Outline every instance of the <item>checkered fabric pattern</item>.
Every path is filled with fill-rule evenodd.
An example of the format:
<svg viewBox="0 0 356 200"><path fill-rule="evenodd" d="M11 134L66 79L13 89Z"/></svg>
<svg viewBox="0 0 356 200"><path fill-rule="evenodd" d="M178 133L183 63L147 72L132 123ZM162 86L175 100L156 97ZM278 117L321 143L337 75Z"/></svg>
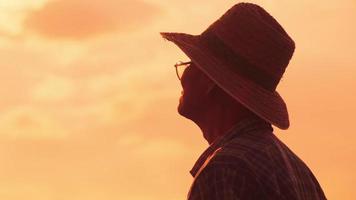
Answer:
<svg viewBox="0 0 356 200"><path fill-rule="evenodd" d="M227 134L213 143L200 157L190 172L194 178L193 183L188 194L188 200L285 200L322 200L326 199L323 191L314 175L304 162L297 156L281 141L274 135L272 126L268 123L260 119L254 118L242 120L229 130Z"/></svg>

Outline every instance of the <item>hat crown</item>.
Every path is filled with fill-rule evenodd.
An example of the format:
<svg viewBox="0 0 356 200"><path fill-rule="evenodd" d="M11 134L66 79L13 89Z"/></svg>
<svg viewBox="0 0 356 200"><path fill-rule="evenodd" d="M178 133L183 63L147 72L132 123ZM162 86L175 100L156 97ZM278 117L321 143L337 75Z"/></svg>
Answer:
<svg viewBox="0 0 356 200"><path fill-rule="evenodd" d="M289 62L293 55L295 47L295 43L278 22L266 11L261 7L255 4L249 3L239 3L228 10L224 15L211 25L201 35L203 37L207 35L213 35L222 42L225 47L230 49L234 54L239 56L257 69L264 75L271 79L271 86L267 88L270 90L275 90Z"/></svg>

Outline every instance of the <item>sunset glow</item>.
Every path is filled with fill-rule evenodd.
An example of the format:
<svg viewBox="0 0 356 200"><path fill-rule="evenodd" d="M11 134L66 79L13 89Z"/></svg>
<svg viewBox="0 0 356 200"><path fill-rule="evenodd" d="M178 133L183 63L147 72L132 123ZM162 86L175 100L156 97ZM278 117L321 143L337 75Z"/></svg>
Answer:
<svg viewBox="0 0 356 200"><path fill-rule="evenodd" d="M190 121L179 116L176 109L181 92L181 86L173 67L174 62L189 60L177 47L161 38L159 32L183 32L198 35L238 1L226 0L197 1L129 0L0 0L0 97L0 200L7 200L112 200L116 199L139 200L178 200L185 199L192 180L189 171L197 158L208 146L197 126ZM284 132L274 127L276 135L307 163L319 181L328 199L343 200L356 200L355 186L356 180L356 129L354 125L356 109L356 25L356 0L327 1L300 1L255 0L279 21L296 43L296 52L277 89L286 101L290 115L291 127Z"/></svg>

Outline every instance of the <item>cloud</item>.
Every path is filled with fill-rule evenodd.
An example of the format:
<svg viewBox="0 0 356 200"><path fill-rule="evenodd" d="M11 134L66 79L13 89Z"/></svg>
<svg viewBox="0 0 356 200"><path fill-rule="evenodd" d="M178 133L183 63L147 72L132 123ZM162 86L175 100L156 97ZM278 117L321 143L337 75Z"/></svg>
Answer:
<svg viewBox="0 0 356 200"><path fill-rule="evenodd" d="M72 95L74 86L72 82L68 79L63 77L59 77L51 75L51 76L46 77L44 81L37 86L33 91L33 98L37 100L43 101L57 101L64 100Z"/></svg>
<svg viewBox="0 0 356 200"><path fill-rule="evenodd" d="M146 144L141 145L140 148L137 148L136 151L137 154L145 157L150 157L154 156L161 157L183 157L191 154L190 149L188 149L186 145L178 141L176 141L172 139L155 139L153 140L149 140L144 143Z"/></svg>
<svg viewBox="0 0 356 200"><path fill-rule="evenodd" d="M191 150L188 145L184 143L176 138L172 137L167 137L161 136L163 137L150 138L142 131L140 132L128 132L120 136L117 141L117 147L120 148L130 149L134 156L143 157L153 158L153 157L161 159L163 157L177 157L190 155Z"/></svg>
<svg viewBox="0 0 356 200"><path fill-rule="evenodd" d="M53 1L50 1L41 8L41 9L30 12L24 21L24 27L29 30L31 30L50 38L60 38L81 39L90 37L104 33L115 31L124 32L132 31L144 26L149 22L153 20L154 16L160 12L160 9L153 5L137 0L89 0L85 1L79 0L57 0Z"/></svg>
<svg viewBox="0 0 356 200"><path fill-rule="evenodd" d="M47 113L30 107L23 106L19 106L14 108L7 112L1 114L0 119L0 135L3 136L14 139L63 139L67 137L67 132L62 128L60 124Z"/></svg>

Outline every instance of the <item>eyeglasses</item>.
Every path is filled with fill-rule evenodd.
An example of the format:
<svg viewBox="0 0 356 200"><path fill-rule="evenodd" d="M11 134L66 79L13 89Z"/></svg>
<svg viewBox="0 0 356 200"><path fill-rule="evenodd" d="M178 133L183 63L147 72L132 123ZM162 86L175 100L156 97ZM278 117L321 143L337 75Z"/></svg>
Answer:
<svg viewBox="0 0 356 200"><path fill-rule="evenodd" d="M180 61L178 62L174 65L176 72L176 74L179 80L181 80L181 78L186 68L189 67L190 63L191 65L192 63L191 61L187 62L184 62Z"/></svg>

